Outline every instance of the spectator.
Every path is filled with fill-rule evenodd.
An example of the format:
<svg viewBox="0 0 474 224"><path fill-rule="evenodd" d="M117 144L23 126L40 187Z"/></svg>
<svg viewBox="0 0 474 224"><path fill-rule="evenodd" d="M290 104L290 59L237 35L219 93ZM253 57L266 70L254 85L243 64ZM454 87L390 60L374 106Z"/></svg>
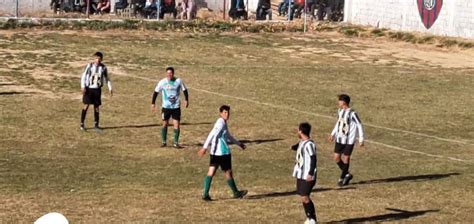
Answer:
<svg viewBox="0 0 474 224"><path fill-rule="evenodd" d="M266 20L267 14L269 20L272 20L272 13L271 4L271 0L259 0L257 8L257 20Z"/></svg>
<svg viewBox="0 0 474 224"><path fill-rule="evenodd" d="M146 0L145 5L144 9L143 7L143 11L145 18L151 19L149 18L155 18L156 20L157 10L157 5L155 0Z"/></svg>
<svg viewBox="0 0 474 224"><path fill-rule="evenodd" d="M231 6L229 12L229 17L235 20L235 19L239 19L242 18L245 20L249 19L248 18L248 14L245 7L244 0L231 0Z"/></svg>
<svg viewBox="0 0 474 224"><path fill-rule="evenodd" d="M110 12L110 7L111 5L110 0L100 0L97 6L97 12L101 14Z"/></svg>
<svg viewBox="0 0 474 224"><path fill-rule="evenodd" d="M195 6L194 0L183 0L181 3L181 12L180 16L182 20L184 20L185 16L188 21L194 18Z"/></svg>
<svg viewBox="0 0 474 224"><path fill-rule="evenodd" d="M172 13L173 14L173 18L176 19L177 13L176 4L175 0L160 0L160 7L159 18L162 19L164 18L164 14L168 13Z"/></svg>

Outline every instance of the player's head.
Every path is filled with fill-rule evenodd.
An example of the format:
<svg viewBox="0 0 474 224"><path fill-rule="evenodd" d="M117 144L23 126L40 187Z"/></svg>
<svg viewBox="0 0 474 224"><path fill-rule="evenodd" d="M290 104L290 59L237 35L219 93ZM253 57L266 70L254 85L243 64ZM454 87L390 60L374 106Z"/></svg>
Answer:
<svg viewBox="0 0 474 224"><path fill-rule="evenodd" d="M307 122L303 122L305 123L300 123L299 125L298 132L299 138L302 138L304 136L308 138L310 137L311 131L311 125Z"/></svg>
<svg viewBox="0 0 474 224"><path fill-rule="evenodd" d="M346 94L341 94L339 95L338 96L338 106L341 108L345 106L349 107L350 103L350 97Z"/></svg>
<svg viewBox="0 0 474 224"><path fill-rule="evenodd" d="M98 64L102 62L103 58L103 53L101 52L97 52L93 55L95 58L95 62Z"/></svg>
<svg viewBox="0 0 474 224"><path fill-rule="evenodd" d="M230 106L226 105L222 105L219 109L220 115L224 120L228 120L230 117Z"/></svg>
<svg viewBox="0 0 474 224"><path fill-rule="evenodd" d="M172 67L167 67L166 70L167 78L170 80L174 78L174 68Z"/></svg>

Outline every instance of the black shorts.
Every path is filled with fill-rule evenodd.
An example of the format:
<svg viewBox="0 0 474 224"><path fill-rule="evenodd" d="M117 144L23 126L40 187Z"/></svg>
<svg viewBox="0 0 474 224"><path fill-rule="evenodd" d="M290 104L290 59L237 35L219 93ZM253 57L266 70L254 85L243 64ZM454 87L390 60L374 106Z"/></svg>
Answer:
<svg viewBox="0 0 474 224"><path fill-rule="evenodd" d="M316 183L316 180L308 182L308 181L300 179L296 179L296 190L298 195L303 196L310 196L311 193Z"/></svg>
<svg viewBox="0 0 474 224"><path fill-rule="evenodd" d="M336 143L334 152L338 154L342 154L348 156L350 156L352 153L354 148L354 144L350 145L346 144Z"/></svg>
<svg viewBox="0 0 474 224"><path fill-rule="evenodd" d="M96 106L100 106L101 104L101 89L94 89L86 88L86 92L83 95L83 103L86 104L92 104Z"/></svg>
<svg viewBox="0 0 474 224"><path fill-rule="evenodd" d="M226 155L220 156L210 155L210 165L208 166L213 166L217 168L221 167L221 170L225 171L233 169L232 168L232 162L231 155Z"/></svg>
<svg viewBox="0 0 474 224"><path fill-rule="evenodd" d="M171 117L174 120L180 121L181 115L181 108L173 109L162 108L162 120L169 120Z"/></svg>

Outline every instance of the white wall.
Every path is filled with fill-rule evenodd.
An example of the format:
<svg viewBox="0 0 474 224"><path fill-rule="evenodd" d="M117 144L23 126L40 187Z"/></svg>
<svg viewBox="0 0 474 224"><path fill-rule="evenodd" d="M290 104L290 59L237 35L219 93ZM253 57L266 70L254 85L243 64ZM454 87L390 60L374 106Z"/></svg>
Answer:
<svg viewBox="0 0 474 224"><path fill-rule="evenodd" d="M468 38L474 38L474 0L443 0L443 5L437 20L431 28L427 29L424 25L420 17L416 0L345 0L345 16L344 21L355 24L365 25L369 25L382 28L387 28L404 31L414 31L425 32L438 35L453 36Z"/></svg>
<svg viewBox="0 0 474 224"><path fill-rule="evenodd" d="M20 16L22 15L34 13L38 13L42 12L51 11L49 4L50 4L50 0L18 0L19 12ZM17 0L0 0L0 15L14 16L15 14L16 8L16 4Z"/></svg>

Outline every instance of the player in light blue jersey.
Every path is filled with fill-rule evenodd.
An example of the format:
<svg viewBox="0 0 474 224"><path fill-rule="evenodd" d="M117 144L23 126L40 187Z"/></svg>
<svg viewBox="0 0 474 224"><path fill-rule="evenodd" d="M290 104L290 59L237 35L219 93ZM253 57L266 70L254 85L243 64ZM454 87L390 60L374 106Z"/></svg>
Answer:
<svg viewBox="0 0 474 224"><path fill-rule="evenodd" d="M167 77L161 80L157 85L154 91L152 99L152 111L156 112L157 108L155 104L157 98L160 93L162 94L162 123L163 125L161 131L162 143L162 147L167 147L167 133L169 120L170 118L173 120L174 132L174 137L173 146L176 148L181 148L179 143L181 112L180 92L182 91L185 97L184 104L186 108L189 106L189 98L188 91L184 83L181 79L174 76L174 67L166 67Z"/></svg>
<svg viewBox="0 0 474 224"><path fill-rule="evenodd" d="M208 147L212 146L209 152L210 156L210 163L207 175L204 181L204 191L202 197L203 200L208 201L213 201L209 195L209 191L213 177L220 166L224 172L229 186L233 192L234 198L243 198L247 194L247 190L239 191L233 178L231 156L231 151L228 143L233 143L239 145L242 149L246 149L245 145L234 138L230 133L227 126L227 121L230 115L230 106L224 105L219 108L220 114L220 118L216 122L212 130L209 134L203 148L198 151L198 155L202 157L206 152Z"/></svg>

